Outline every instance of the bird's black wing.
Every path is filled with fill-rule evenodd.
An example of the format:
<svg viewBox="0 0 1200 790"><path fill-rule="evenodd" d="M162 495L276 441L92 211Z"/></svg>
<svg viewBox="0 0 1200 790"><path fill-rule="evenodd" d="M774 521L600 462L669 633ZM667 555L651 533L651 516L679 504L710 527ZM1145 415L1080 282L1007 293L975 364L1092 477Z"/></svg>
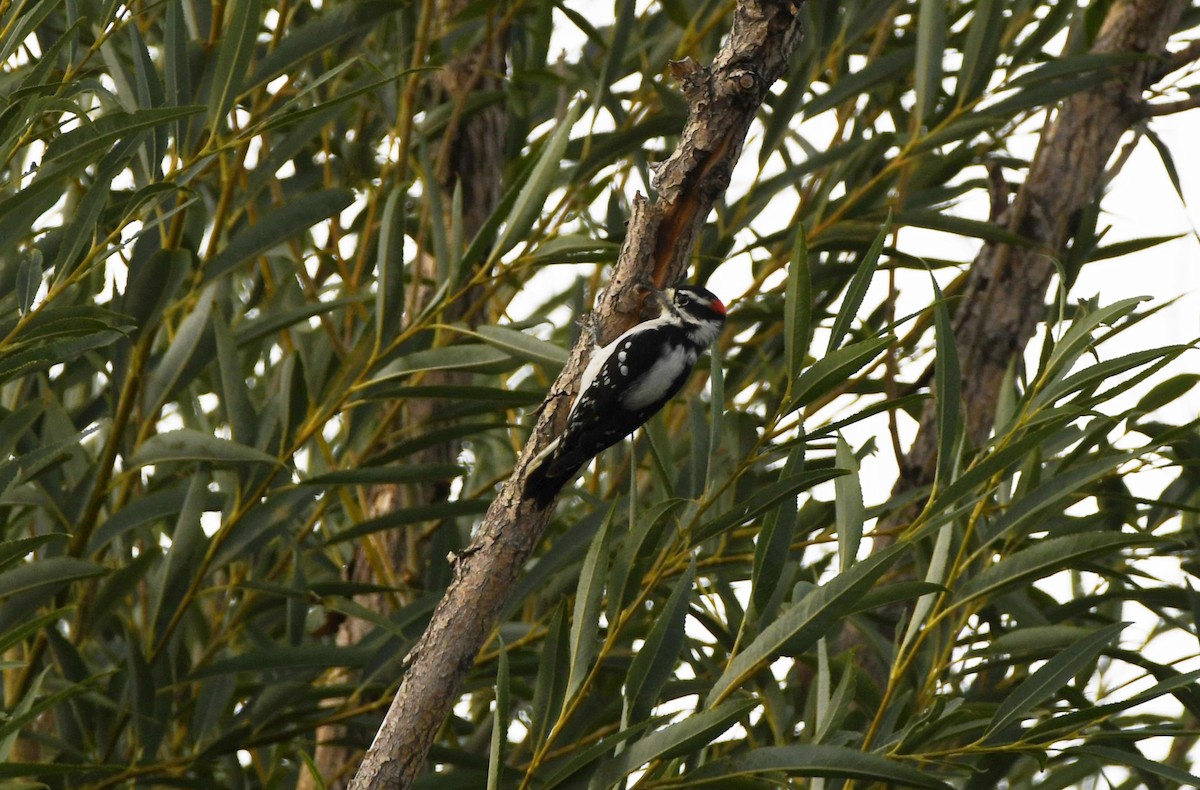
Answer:
<svg viewBox="0 0 1200 790"><path fill-rule="evenodd" d="M569 426L551 456L527 478L526 491L545 504L594 456L632 433L662 407L684 384L695 360L695 353L690 351L683 330L672 324L643 329L635 343L626 338L616 345L588 387L580 393L572 410ZM630 394L638 392L639 377L673 351L684 355L684 359L661 389L655 388L649 401L630 407Z"/></svg>

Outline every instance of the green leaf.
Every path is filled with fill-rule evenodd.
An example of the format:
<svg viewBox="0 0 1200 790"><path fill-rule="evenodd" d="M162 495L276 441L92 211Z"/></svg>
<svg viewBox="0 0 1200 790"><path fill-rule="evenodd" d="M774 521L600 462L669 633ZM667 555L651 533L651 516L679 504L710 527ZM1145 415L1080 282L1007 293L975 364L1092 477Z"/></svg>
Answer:
<svg viewBox="0 0 1200 790"><path fill-rule="evenodd" d="M1072 568L1077 563L1124 548L1147 543L1148 537L1119 533L1082 533L1037 541L1031 546L1008 556L970 577L956 589L952 601L954 605L962 605L980 597L991 597L1001 590L1017 585L1028 584L1062 570Z"/></svg>
<svg viewBox="0 0 1200 790"><path fill-rule="evenodd" d="M843 339L850 330L853 321L860 309L878 265L879 258L891 226L890 213L888 218L860 263L846 290L846 293L833 324L825 355L831 354L840 346Z"/></svg>
<svg viewBox="0 0 1200 790"><path fill-rule="evenodd" d="M792 390L793 396L784 413L789 413L812 402L840 386L894 342L894 337L890 335L851 344L821 358L803 372L796 381Z"/></svg>
<svg viewBox="0 0 1200 790"><path fill-rule="evenodd" d="M920 129L933 116L941 86L942 70L946 33L946 14L947 4L942 0L920 0L917 15L917 48L914 74L916 99L914 107L914 120L916 128Z"/></svg>
<svg viewBox="0 0 1200 790"><path fill-rule="evenodd" d="M855 565L809 593L762 630L757 638L729 662L721 676L710 689L705 704L707 708L716 705L747 683L750 679L778 656L786 644L793 653L802 652L827 635L840 620L853 609L858 601L906 548L905 544L896 544Z"/></svg>
<svg viewBox="0 0 1200 790"><path fill-rule="evenodd" d="M729 757L719 758L685 776L684 780L689 787L730 781L737 777L766 773L782 774L789 777L820 777L850 779L867 782L879 782L899 786L947 790L953 786L931 776L929 772L883 756L840 746L805 744L793 744L784 746L758 748Z"/></svg>
<svg viewBox="0 0 1200 790"><path fill-rule="evenodd" d="M788 558L795 526L798 505L796 497L783 497L777 507L768 514L756 542L751 580L752 584L748 613L760 615L765 613L767 604L776 591L784 565ZM802 440L792 451L780 472L780 482L803 472L805 460L805 445Z"/></svg>
<svg viewBox="0 0 1200 790"><path fill-rule="evenodd" d="M466 370L493 366L511 361L511 355L487 344L458 344L412 352L385 366L370 383L374 383L397 377L438 370Z"/></svg>
<svg viewBox="0 0 1200 790"><path fill-rule="evenodd" d="M1129 623L1116 623L1100 629L1076 641L1049 660L1006 696L998 707L984 734L985 739L1025 717L1035 707L1061 690L1082 669L1097 659L1107 646L1118 636Z"/></svg>
<svg viewBox="0 0 1200 790"><path fill-rule="evenodd" d="M357 645L348 647L330 644L309 645L300 646L286 646L270 647L216 661L209 665L199 667L191 672L187 679L196 680L227 674L233 674L245 672L259 674L275 671L318 668L361 667L372 657L372 652L368 647Z"/></svg>
<svg viewBox="0 0 1200 790"><path fill-rule="evenodd" d="M579 582L576 589L569 641L571 664L565 692L566 699L573 697L585 680L598 647L598 634L600 627L600 613L609 554L609 544L612 523L616 507L615 501L604 522L592 541L579 574Z"/></svg>
<svg viewBox="0 0 1200 790"><path fill-rule="evenodd" d="M531 733L535 744L543 744L561 710L569 671L569 660L568 630L566 626L566 609L564 601L556 608L545 636L533 693L531 717Z"/></svg>
<svg viewBox="0 0 1200 790"><path fill-rule="evenodd" d="M225 22L216 21L222 33L212 82L207 105L209 120L214 131L222 125L232 106L234 100L242 91L242 86L246 84L247 68L254 50L260 21L262 0L233 0L228 9Z"/></svg>
<svg viewBox="0 0 1200 790"><path fill-rule="evenodd" d="M687 570L680 577L664 605L657 607L652 627L630 665L624 684L625 712L623 719L626 724L640 722L648 717L664 686L671 677L683 646L685 635L684 627L696 571L695 557L691 557Z"/></svg>
<svg viewBox="0 0 1200 790"><path fill-rule="evenodd" d="M851 447L839 434L836 442L835 463L839 470L844 470L845 474L834 478L835 496L835 522L838 539L839 567L841 572L848 570L857 560L858 550L861 542L865 517L861 482L859 478L859 464Z"/></svg>
<svg viewBox="0 0 1200 790"><path fill-rule="evenodd" d="M109 569L101 565L76 557L59 556L46 558L35 558L17 567L0 574L0 597L8 596L45 586L60 586L79 579L94 577L109 573Z"/></svg>
<svg viewBox="0 0 1200 790"><path fill-rule="evenodd" d="M517 330L501 326L481 326L474 332L466 332L478 337L491 346L508 353L513 357L543 365L555 372L566 364L569 355L566 350L557 345Z"/></svg>
<svg viewBox="0 0 1200 790"><path fill-rule="evenodd" d="M976 0L968 27L966 40L962 50L962 63L959 70L955 93L960 107L979 97L987 87L994 70L1005 28L1003 14L1005 4L997 0Z"/></svg>
<svg viewBox="0 0 1200 790"><path fill-rule="evenodd" d="M665 760L693 752L701 748L723 733L760 704L755 700L739 699L727 701L712 708L691 713L680 721L656 731L632 743L628 748L597 771L595 780L601 787L609 787L642 766L654 760Z"/></svg>
<svg viewBox="0 0 1200 790"><path fill-rule="evenodd" d="M42 263L43 257L40 249L34 248L27 254L23 256L17 270L16 285L17 304L19 312L23 315L29 312L42 282Z"/></svg>
<svg viewBox="0 0 1200 790"><path fill-rule="evenodd" d="M840 469L819 469L801 472L757 489L751 497L735 504L728 510L707 521L702 522L693 530L692 540L693 546L721 534L727 530L751 520L789 497L795 497L799 492L847 473Z"/></svg>
<svg viewBox="0 0 1200 790"><path fill-rule="evenodd" d="M210 282L224 275L240 265L305 232L312 226L337 214L348 207L355 198L351 189L324 189L292 197L286 202L261 216L255 224L243 228L231 238L222 250L204 264L204 282ZM257 2L257 0L244 0L244 2Z"/></svg>
<svg viewBox="0 0 1200 790"><path fill-rule="evenodd" d="M375 314L376 324L376 344L381 347L394 335L400 331L405 310L404 235L404 220L405 190L398 186L391 190L385 203L381 219L376 265L377 280Z"/></svg>
<svg viewBox="0 0 1200 790"><path fill-rule="evenodd" d="M210 292L206 291L180 324L166 352L149 376L145 391L149 414L156 414L173 394L182 377L185 370L201 346L201 341L211 324L211 314L214 300Z"/></svg>
<svg viewBox="0 0 1200 790"><path fill-rule="evenodd" d="M808 253L803 223L798 225L788 269L788 279L785 293L784 322L785 354L787 361L788 383L794 382L801 371L811 338L812 329L813 295Z"/></svg>
<svg viewBox="0 0 1200 790"><path fill-rule="evenodd" d="M492 248L490 259L497 260L524 239L528 238L529 232L540 215L551 192L560 186L562 163L571 131L577 121L581 108L580 103L574 103L568 111L565 118L560 120L544 146L534 166L504 220L504 226Z"/></svg>
<svg viewBox="0 0 1200 790"><path fill-rule="evenodd" d="M1181 787L1200 787L1200 775L1176 767L1161 761L1148 759L1133 747L1119 748L1093 743L1086 743L1080 746L1069 749L1069 753L1087 755L1099 758L1107 764L1123 765L1151 776L1156 776L1169 782L1176 783Z"/></svg>
<svg viewBox="0 0 1200 790"><path fill-rule="evenodd" d="M279 465L278 459L255 448L209 434L190 429L181 429L149 437L135 452L128 462L131 468L176 461L206 461L220 464L237 465L249 463L261 463Z"/></svg>
<svg viewBox="0 0 1200 790"><path fill-rule="evenodd" d="M501 781L508 741L508 732L510 717L510 672L507 648L502 637L497 637L498 659L495 698L495 707L489 753L487 790L501 790Z"/></svg>
<svg viewBox="0 0 1200 790"><path fill-rule="evenodd" d="M941 290L931 273L935 297L934 305L936 358L935 371L935 393L937 413L938 448L934 488L950 485L958 462L956 450L958 443L961 402L961 373L951 319Z"/></svg>
<svg viewBox="0 0 1200 790"><path fill-rule="evenodd" d="M193 580L193 572L200 567L209 542L201 525L204 497L208 481L208 475L197 473L192 475L191 482L170 536L171 542L158 576L151 584L153 634L159 639L165 638L169 624L183 600Z"/></svg>

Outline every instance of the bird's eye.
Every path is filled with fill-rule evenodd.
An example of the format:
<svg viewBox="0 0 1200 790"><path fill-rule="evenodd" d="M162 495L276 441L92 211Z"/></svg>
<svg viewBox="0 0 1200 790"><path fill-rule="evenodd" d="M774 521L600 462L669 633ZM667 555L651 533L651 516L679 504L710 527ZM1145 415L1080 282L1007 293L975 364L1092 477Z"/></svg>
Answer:
<svg viewBox="0 0 1200 790"><path fill-rule="evenodd" d="M677 295L676 300L677 304L681 305L685 305L690 303L691 301L690 297L685 294L681 293Z"/></svg>

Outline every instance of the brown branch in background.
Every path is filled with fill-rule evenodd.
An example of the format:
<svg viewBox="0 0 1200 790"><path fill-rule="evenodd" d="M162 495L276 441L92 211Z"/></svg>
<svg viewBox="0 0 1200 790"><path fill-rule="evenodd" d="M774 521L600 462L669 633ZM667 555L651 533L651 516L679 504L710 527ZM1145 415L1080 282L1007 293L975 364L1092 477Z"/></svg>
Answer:
<svg viewBox="0 0 1200 790"><path fill-rule="evenodd" d="M596 307L603 334L610 337L637 321L638 294L632 284L648 278L660 285L675 281L685 272L701 230L716 199L724 193L753 118L771 85L781 76L800 37L797 4L788 0L739 0L731 30L711 69L687 61L673 68L689 104L689 115L676 152L655 171L659 198L653 205L639 195L634 201L626 237L611 282ZM433 739L458 698L462 681L494 628L502 605L538 542L552 513L520 498L527 464L561 427L590 348L590 340L581 338L547 397L536 426L510 478L491 505L470 547L456 560L453 579L421 639L407 656L405 675L381 727L350 787L358 789L409 787L420 770Z"/></svg>
<svg viewBox="0 0 1200 790"><path fill-rule="evenodd" d="M1174 101L1158 103L1149 103L1144 105L1142 114L1146 117L1157 117L1179 113L1200 107L1200 93L1194 93L1187 98Z"/></svg>
<svg viewBox="0 0 1200 790"><path fill-rule="evenodd" d="M1019 248L997 243L985 244L971 268L955 319L955 336L963 375L962 388L968 440L975 446L982 444L990 433L1005 371L1013 355L1021 355L1044 315L1046 293L1055 271L1051 258L1060 254L1069 237L1071 220L1094 198L1106 166L1123 134L1139 119L1143 93L1150 85L1157 61L1149 60L1131 65L1100 86L1067 99L1045 129L1025 181L1005 217L1007 229L1032 240L1035 244ZM1095 53L1131 52L1161 54L1187 3L1183 0L1132 0L1113 4L1091 50ZM931 484L936 463L936 419L932 405L924 414L920 431L906 459L905 477L897 486L904 489Z"/></svg>
<svg viewBox="0 0 1200 790"><path fill-rule="evenodd" d="M1068 98L1045 127L1025 182L1019 188L1011 206L1001 207L997 184L993 183L993 222L1034 242L1017 248L998 243L985 243L969 270L957 301L954 328L962 380L961 390L969 445L979 447L990 435L1006 369L1014 356L1019 360L1045 314L1045 297L1055 271L1052 259L1060 255L1070 237L1072 221L1096 196L1108 163L1122 136L1141 118L1143 93L1162 73L1159 59L1134 63L1100 86ZM1186 0L1125 0L1112 5L1092 48L1093 53L1133 52L1161 55L1187 4ZM897 495L932 484L937 461L936 407L931 401L925 409L917 437L907 455L893 493ZM920 501L882 524L873 550L881 550L916 514ZM858 633L849 628L840 640L843 650L864 646ZM880 683L886 683L886 669L866 658L867 667ZM905 606L895 606L885 613L894 626L900 623ZM866 649L859 651L860 660L876 654Z"/></svg>

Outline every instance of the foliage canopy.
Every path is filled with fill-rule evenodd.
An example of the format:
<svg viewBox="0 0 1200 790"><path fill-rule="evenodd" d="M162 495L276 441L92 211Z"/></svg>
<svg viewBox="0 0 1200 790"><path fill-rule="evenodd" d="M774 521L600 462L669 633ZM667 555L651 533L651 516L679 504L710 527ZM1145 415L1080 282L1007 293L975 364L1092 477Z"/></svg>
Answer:
<svg viewBox="0 0 1200 790"><path fill-rule="evenodd" d="M647 189L687 111L666 73L673 58L712 59L733 4L675 0L638 12L625 0L602 28L572 5L520 2L470 5L442 31L432 1L0 2L0 480L0 627L5 692L0 777L63 787L146 785L285 787L312 780L318 727L341 724L344 744L365 748L458 551L514 461L528 422L619 245L632 192ZM637 442L610 450L567 497L435 749L423 787L611 786L633 773L636 786L780 787L790 778L924 787L1069 787L1111 769L1155 788L1200 784L1189 765L1200 709L1195 592L1198 426L1166 424L1154 411L1189 394L1198 377L1171 371L1187 341L1112 356L1104 344L1159 308L1139 301L1081 301L1069 289L1083 265L1167 242L1157 237L1106 245L1100 194L1076 224L1044 329L1026 365L1013 365L989 441L976 448L962 438L951 275L971 262L904 246L906 227L1019 245L1023 239L961 208L986 189L984 165L1000 165L1018 182L1029 165L1013 136L1061 98L1101 83L1130 58L1087 53L1107 4L891 1L805 4L807 34L705 232L693 269L704 282L726 261L748 273L708 380L654 419ZM464 194L441 195L438 175L456 119L500 102L506 108L504 194L477 236L463 232ZM936 485L891 496L857 470L870 453L890 452L887 425L906 432L935 391L939 436ZM507 43L510 74L502 89L455 103L429 87L434 70L489 36ZM367 513L368 487L438 482L452 491L446 501ZM383 530L404 530L430 560L400 569L371 547ZM896 316L897 284L929 269L947 294L921 280L923 310ZM371 560L375 584L348 581L342 569L357 544ZM463 441L457 464L413 463L424 447ZM343 617L371 624L355 645L331 637ZM586 42L563 59L551 46L555 29ZM469 384L430 386L429 372L469 372ZM1151 468L1165 481L1151 494L1129 481ZM859 424L882 426L879 441L850 444ZM412 403L432 401L432 420L409 420ZM363 605L361 595L383 592L387 612ZM1173 175L1170 151L1143 127Z"/></svg>

